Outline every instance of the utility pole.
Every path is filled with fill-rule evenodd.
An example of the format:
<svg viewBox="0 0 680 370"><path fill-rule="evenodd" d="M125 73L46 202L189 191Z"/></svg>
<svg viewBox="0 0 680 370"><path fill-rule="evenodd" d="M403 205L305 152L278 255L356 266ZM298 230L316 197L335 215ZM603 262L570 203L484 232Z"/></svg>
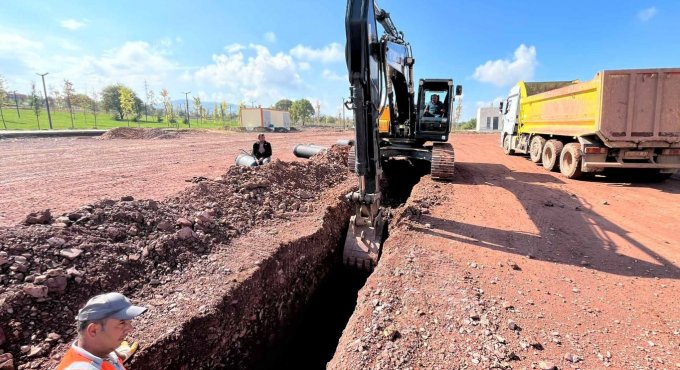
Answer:
<svg viewBox="0 0 680 370"><path fill-rule="evenodd" d="M18 117L19 119L20 117L20 113L18 107L18 101L17 99L16 90L14 90L14 95L15 105Z"/></svg>
<svg viewBox="0 0 680 370"><path fill-rule="evenodd" d="M254 108L254 102L257 100L253 100L249 101L251 102L251 108Z"/></svg>
<svg viewBox="0 0 680 370"><path fill-rule="evenodd" d="M191 127L190 122L189 112L188 107L188 94L191 93L190 91L188 92L183 92L185 95L185 101L186 105L185 109L186 113L188 126Z"/></svg>
<svg viewBox="0 0 680 370"><path fill-rule="evenodd" d="M43 74L35 73L38 75L42 77L42 81L44 89L46 106L47 110L49 123L50 129L53 129L53 125L52 124L50 111L49 104L49 99L46 90L44 76L48 74L50 72L48 72Z"/></svg>

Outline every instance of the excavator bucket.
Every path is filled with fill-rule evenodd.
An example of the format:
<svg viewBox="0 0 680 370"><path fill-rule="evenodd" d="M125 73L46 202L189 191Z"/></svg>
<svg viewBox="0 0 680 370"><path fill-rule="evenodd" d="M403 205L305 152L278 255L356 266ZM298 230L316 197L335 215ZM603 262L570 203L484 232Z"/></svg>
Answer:
<svg viewBox="0 0 680 370"><path fill-rule="evenodd" d="M355 221L357 216L352 216L346 237L343 252L343 260L345 265L356 268L361 270L372 271L377 264L381 253L382 244L384 237L385 224L383 220L377 221L375 227L368 225L357 225Z"/></svg>

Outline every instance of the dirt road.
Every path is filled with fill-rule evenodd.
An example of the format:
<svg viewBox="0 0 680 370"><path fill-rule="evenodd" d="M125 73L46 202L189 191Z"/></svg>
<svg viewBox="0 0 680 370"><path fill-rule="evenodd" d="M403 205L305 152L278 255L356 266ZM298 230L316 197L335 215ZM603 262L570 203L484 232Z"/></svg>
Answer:
<svg viewBox="0 0 680 370"><path fill-rule="evenodd" d="M209 132L191 131L175 139L157 140L100 140L86 137L74 138L9 139L0 141L0 226L9 226L20 222L29 212L49 208L55 214L76 209L80 206L102 198L117 199L128 194L141 199L149 198L162 199L184 188L193 176L213 177L223 174L234 162L241 149L249 150L255 140L255 133ZM294 145L302 143L329 145L337 140L352 137L352 132L310 130L296 133L267 133L267 140L273 144L274 157L283 160L296 160L291 151Z"/></svg>
<svg viewBox="0 0 680 370"><path fill-rule="evenodd" d="M496 135L454 135L458 176L452 184L434 183L425 177L414 189L409 201L411 214L392 231L379 266L359 294L359 302L329 368L470 368L566 368L667 369L680 367L680 308L677 304L680 274L680 212L680 181L672 180L659 184L625 182L625 178L600 178L590 181L572 181L550 172L522 157L502 155Z"/></svg>
<svg viewBox="0 0 680 370"><path fill-rule="evenodd" d="M567 180L520 157L502 155L496 135L453 135L458 171L454 183L435 183L425 176L414 189L407 204L394 212L402 217L393 225L380 264L359 293L357 306L328 368L494 368L671 369L680 367L680 308L677 304L680 274L680 212L680 181L672 180L659 184L629 181L625 178L599 178L589 181ZM55 213L71 210L100 198L128 195L161 199L183 189L192 176L219 176L231 165L240 148L246 148L253 142L252 134L192 133L176 139L155 140L40 139L0 141L3 159L0 163L0 224L18 223L30 210L52 208ZM348 133L318 132L268 135L278 159L292 160L291 146L304 141L327 146Z"/></svg>

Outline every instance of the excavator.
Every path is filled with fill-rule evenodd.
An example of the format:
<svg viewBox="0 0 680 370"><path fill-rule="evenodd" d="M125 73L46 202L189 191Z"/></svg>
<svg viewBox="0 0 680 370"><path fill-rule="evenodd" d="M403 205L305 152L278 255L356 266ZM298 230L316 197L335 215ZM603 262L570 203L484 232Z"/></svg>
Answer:
<svg viewBox="0 0 680 370"><path fill-rule="evenodd" d="M358 190L347 195L348 200L355 205L355 213L351 218L343 252L344 263L362 270L371 270L377 265L387 228L380 187L383 163L391 159L402 158L430 163L431 178L447 181L454 177L454 149L448 141L454 100L462 95L462 86L454 86L452 79L419 79L417 96L414 88L413 67L415 62L410 45L394 24L389 13L377 6L374 0L348 0L345 19L346 33L346 61L350 86L350 98L345 106L354 112L355 141L349 153L348 162L351 171L357 175L359 182ZM443 103L443 114L427 114L424 109L433 95L437 95ZM381 25L384 32L379 37L377 23Z"/></svg>

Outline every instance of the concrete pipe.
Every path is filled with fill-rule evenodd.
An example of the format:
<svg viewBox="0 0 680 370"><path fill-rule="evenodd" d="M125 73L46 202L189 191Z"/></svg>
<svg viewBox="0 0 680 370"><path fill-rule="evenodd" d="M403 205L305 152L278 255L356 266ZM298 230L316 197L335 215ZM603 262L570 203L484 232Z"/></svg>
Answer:
<svg viewBox="0 0 680 370"><path fill-rule="evenodd" d="M354 146L355 144L355 140L353 139L340 139L336 141L336 144L342 146Z"/></svg>
<svg viewBox="0 0 680 370"><path fill-rule="evenodd" d="M294 147L293 152L296 157L303 158L310 158L315 155L323 152L328 151L326 147L319 146L311 144L299 144Z"/></svg>
<svg viewBox="0 0 680 370"><path fill-rule="evenodd" d="M253 156L246 154L242 153L237 156L235 163L239 166L253 167L257 166L257 160Z"/></svg>

